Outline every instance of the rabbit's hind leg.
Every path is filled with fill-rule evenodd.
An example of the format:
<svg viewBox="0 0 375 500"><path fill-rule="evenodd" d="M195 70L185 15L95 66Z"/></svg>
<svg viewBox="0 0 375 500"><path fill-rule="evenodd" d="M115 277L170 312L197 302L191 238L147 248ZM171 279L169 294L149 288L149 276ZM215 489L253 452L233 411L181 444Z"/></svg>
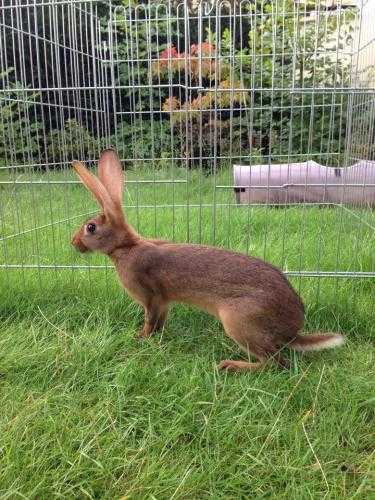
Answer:
<svg viewBox="0 0 375 500"><path fill-rule="evenodd" d="M278 348L273 341L272 334L266 332L264 328L257 312L250 309L248 304L238 304L224 307L220 309L219 315L227 335L235 341L247 355L253 355L258 361L254 363L244 361L230 360L224 360L218 365L219 369L225 369L233 371L258 371L264 368L267 363L272 359L281 367L286 368L289 366L288 360L281 355Z"/></svg>
<svg viewBox="0 0 375 500"><path fill-rule="evenodd" d="M264 367L265 363L260 361L253 363L243 361L233 360L223 360L218 364L218 368L222 370L239 371L261 371Z"/></svg>

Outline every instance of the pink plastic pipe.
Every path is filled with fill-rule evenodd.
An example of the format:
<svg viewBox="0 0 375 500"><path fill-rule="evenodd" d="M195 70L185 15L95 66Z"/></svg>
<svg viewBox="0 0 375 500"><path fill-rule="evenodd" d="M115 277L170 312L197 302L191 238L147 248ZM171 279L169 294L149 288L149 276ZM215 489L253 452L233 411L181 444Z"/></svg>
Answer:
<svg viewBox="0 0 375 500"><path fill-rule="evenodd" d="M290 203L345 204L356 206L368 206L375 207L375 162L362 160L350 167L344 168L335 168L323 166L314 161L310 160L305 162L284 164L242 166L234 164L234 183L237 203L246 204L286 204Z"/></svg>

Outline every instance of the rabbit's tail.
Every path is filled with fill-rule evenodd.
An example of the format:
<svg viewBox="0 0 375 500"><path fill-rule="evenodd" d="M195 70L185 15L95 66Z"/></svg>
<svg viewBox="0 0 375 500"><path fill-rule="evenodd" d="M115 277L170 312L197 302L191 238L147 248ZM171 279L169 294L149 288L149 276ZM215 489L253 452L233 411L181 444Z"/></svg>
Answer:
<svg viewBox="0 0 375 500"><path fill-rule="evenodd" d="M340 334L325 334L316 333L308 335L297 335L292 342L290 342L288 346L293 350L303 352L308 351L321 350L340 346L345 342L345 338Z"/></svg>

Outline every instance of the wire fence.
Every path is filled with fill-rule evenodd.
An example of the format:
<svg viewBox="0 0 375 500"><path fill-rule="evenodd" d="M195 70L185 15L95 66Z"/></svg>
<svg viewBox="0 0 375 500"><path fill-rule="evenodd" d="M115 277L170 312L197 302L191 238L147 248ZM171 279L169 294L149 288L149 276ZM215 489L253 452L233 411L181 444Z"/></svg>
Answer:
<svg viewBox="0 0 375 500"><path fill-rule="evenodd" d="M264 257L294 277L375 278L375 221L372 206L375 202L375 185L371 174L375 171L375 0L363 1L360 7L343 0L337 2L277 0L202 2L129 2L129 6L91 0L37 1L7 0L0 7L0 263L1 272L53 269L107 269L107 262L99 255L83 261L70 247L70 236L76 225L98 209L71 172L71 160L80 159L94 169L101 149L114 144L122 160L127 176L124 208L130 220L142 234L182 241L219 245ZM308 196L319 187L327 194L332 186L327 176L314 184L305 176L299 185L302 195L298 203L287 197L278 209L270 202L274 191L293 183L288 177L285 185L271 185L270 168L312 161L338 171L364 161L367 175L340 182L343 193L362 193L366 203L353 207L344 201L331 203L327 197L312 203ZM236 184L232 173L235 165L251 168L263 165L263 183ZM241 188L250 192L244 203L238 203ZM260 202L252 193L261 188L266 193Z"/></svg>

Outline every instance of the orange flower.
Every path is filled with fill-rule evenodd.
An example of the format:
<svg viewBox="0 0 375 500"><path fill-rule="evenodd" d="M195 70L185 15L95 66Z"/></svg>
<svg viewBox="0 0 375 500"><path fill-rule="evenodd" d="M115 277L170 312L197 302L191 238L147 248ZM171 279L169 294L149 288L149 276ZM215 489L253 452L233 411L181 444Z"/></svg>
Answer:
<svg viewBox="0 0 375 500"><path fill-rule="evenodd" d="M180 109L181 105L180 101L175 97L173 96L171 97L166 99L163 105L163 111L172 111Z"/></svg>

